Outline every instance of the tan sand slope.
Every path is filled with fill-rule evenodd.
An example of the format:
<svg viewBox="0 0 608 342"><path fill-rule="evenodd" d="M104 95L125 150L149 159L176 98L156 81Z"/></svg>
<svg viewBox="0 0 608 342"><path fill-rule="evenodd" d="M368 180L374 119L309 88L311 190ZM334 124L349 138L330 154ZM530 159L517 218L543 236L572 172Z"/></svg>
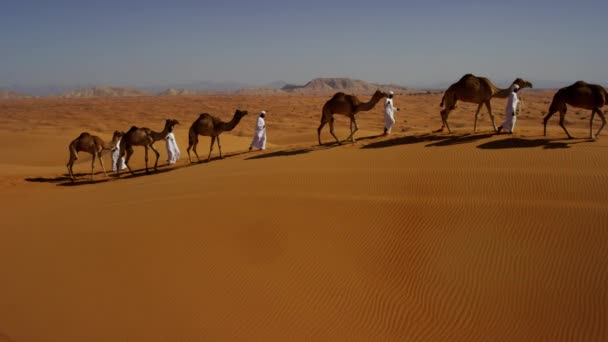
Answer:
<svg viewBox="0 0 608 342"><path fill-rule="evenodd" d="M515 136L492 136L487 113L479 121L481 132L471 135L474 106L462 104L452 113L455 135L429 133L440 125L438 106L441 95L398 97L395 102L401 108L394 136L376 137L383 127L380 109L361 114L359 140L355 144L315 146L320 106L328 97L271 96L186 96L182 97L69 100L12 100L2 103L0 197L3 223L0 229L0 341L310 341L540 341L603 340L607 339L608 228L608 135L594 142L583 139L568 140L553 120L547 137L542 137L541 119L551 92L525 95L526 107ZM81 174L74 186L66 179L67 143L85 129L109 139L112 130L134 124L160 129L166 116L183 121L176 132L183 159L175 166L163 166L157 174L106 178L99 172L95 183L87 182L87 157L74 167ZM191 165L185 161L186 131L198 112L206 111L229 119L237 106L251 112L234 131L222 136L226 159ZM268 109L269 150L246 153L257 111ZM589 113L570 110L569 122L573 136L587 137ZM347 137L347 118L337 117L337 134ZM137 148L134 165L141 169L143 152ZM208 149L208 138L202 138L201 151ZM495 101L495 107L502 109L505 102Z"/></svg>

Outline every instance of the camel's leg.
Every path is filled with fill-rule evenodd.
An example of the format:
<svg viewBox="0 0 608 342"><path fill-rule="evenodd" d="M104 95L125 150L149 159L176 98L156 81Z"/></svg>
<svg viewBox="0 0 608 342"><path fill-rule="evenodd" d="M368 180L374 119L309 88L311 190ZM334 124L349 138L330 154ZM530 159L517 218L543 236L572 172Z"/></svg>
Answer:
<svg viewBox="0 0 608 342"><path fill-rule="evenodd" d="M190 154L190 150L193 149L196 151L196 146L198 143L198 135L194 137L191 136L189 139L189 145L187 149L188 159L189 157L189 162L192 163L191 157Z"/></svg>
<svg viewBox="0 0 608 342"><path fill-rule="evenodd" d="M590 129L590 139L595 139L594 135L593 134L593 120L595 116L596 112L596 109L593 109L591 114L590 121L590 125L589 123Z"/></svg>
<svg viewBox="0 0 608 342"><path fill-rule="evenodd" d="M475 113L474 122L474 133L476 132L478 117L478 115L484 103L480 103Z"/></svg>
<svg viewBox="0 0 608 342"><path fill-rule="evenodd" d="M334 118L332 117L329 122L330 128L330 132L335 139L339 146L341 143L337 137L334 132Z"/></svg>
<svg viewBox="0 0 608 342"><path fill-rule="evenodd" d="M543 121L544 125L544 136L546 136L546 131L547 124L550 118L554 115L556 111L551 111L544 117Z"/></svg>
<svg viewBox="0 0 608 342"><path fill-rule="evenodd" d="M76 180L73 174L73 167L74 161L77 159L76 156L70 145L70 157L68 162L66 166L67 166L68 172L72 181Z"/></svg>
<svg viewBox="0 0 608 342"><path fill-rule="evenodd" d="M495 119L493 114L490 101L487 101L485 104L492 122L493 128L496 133L498 131L495 123Z"/></svg>
<svg viewBox="0 0 608 342"><path fill-rule="evenodd" d="M220 159L223 159L221 148L220 140L220 136L218 134L217 139L217 144L218 146Z"/></svg>
<svg viewBox="0 0 608 342"><path fill-rule="evenodd" d="M215 142L216 138L215 136L211 136L211 141L209 153L207 161L208 162L210 161L210 157L213 149L213 146Z"/></svg>
<svg viewBox="0 0 608 342"><path fill-rule="evenodd" d="M144 145L145 149L145 172L148 173L149 173L148 166L148 151L149 153L148 148L149 150L148 145Z"/></svg>
<svg viewBox="0 0 608 342"><path fill-rule="evenodd" d="M318 139L319 145L322 145L320 137L321 131L323 127L327 124L327 121L323 115L321 122L320 127L319 125L317 132L318 130Z"/></svg>
<svg viewBox="0 0 608 342"><path fill-rule="evenodd" d="M444 127L447 128L449 133L452 133L447 120L448 118L449 112L445 111L442 111L440 112L442 120L442 127L436 131L434 132L443 132Z"/></svg>
<svg viewBox="0 0 608 342"><path fill-rule="evenodd" d="M102 151L98 152L98 158L102 167L102 169L104 173L105 176L108 177L108 175L106 171L102 156Z"/></svg>
<svg viewBox="0 0 608 342"><path fill-rule="evenodd" d="M349 137L345 140L350 140L353 144L355 141L354 134L357 130L358 132L358 125L353 117L352 119L351 117L351 133ZM355 127L354 131L353 132L352 128L353 122Z"/></svg>
<svg viewBox="0 0 608 342"><path fill-rule="evenodd" d="M569 133L566 128L564 124L565 119L566 111L561 111L560 109L560 121L559 123L562 128L563 128L567 135L569 139L571 139L573 138Z"/></svg>
<svg viewBox="0 0 608 342"><path fill-rule="evenodd" d="M96 157L96 153L94 153L92 154L91 169L91 181L93 181L94 177L94 165Z"/></svg>
<svg viewBox="0 0 608 342"><path fill-rule="evenodd" d="M155 171L157 171L157 166L160 154L156 148L155 148L153 144L151 144L150 147L155 154L156 154L156 158L154 168Z"/></svg>
<svg viewBox="0 0 608 342"><path fill-rule="evenodd" d="M129 163L130 159L134 152L133 148L134 147L130 146L126 149L126 153L125 164L132 175L135 175L134 171L130 168ZM123 155L119 156L122 157L122 156Z"/></svg>
<svg viewBox="0 0 608 342"><path fill-rule="evenodd" d="M597 132L595 136L595 138L599 137L599 135L602 130L606 124L607 121L605 116L602 110L600 109L596 109L596 110L602 121L602 125L601 126Z"/></svg>

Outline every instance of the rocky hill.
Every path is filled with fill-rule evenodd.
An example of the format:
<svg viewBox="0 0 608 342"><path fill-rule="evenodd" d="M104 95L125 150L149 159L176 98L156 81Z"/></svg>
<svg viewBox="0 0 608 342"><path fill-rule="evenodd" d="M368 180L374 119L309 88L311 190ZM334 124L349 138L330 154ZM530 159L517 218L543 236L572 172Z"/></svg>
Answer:
<svg viewBox="0 0 608 342"><path fill-rule="evenodd" d="M60 97L69 98L75 98L98 97L113 97L136 96L144 96L151 95L139 89L133 88L107 87L95 87L91 88L85 88L65 93Z"/></svg>
<svg viewBox="0 0 608 342"><path fill-rule="evenodd" d="M286 92L305 94L321 94L332 93L340 91L347 93L358 94L371 94L378 89L385 91L391 90L397 93L409 93L413 90L402 86L394 85L378 84L365 81L347 78L316 78L301 86L297 85L288 84L280 89Z"/></svg>
<svg viewBox="0 0 608 342"><path fill-rule="evenodd" d="M181 88L182 89L171 88L169 88L164 91L158 94L160 96L173 96L190 95L194 95L198 92L189 89L185 89Z"/></svg>

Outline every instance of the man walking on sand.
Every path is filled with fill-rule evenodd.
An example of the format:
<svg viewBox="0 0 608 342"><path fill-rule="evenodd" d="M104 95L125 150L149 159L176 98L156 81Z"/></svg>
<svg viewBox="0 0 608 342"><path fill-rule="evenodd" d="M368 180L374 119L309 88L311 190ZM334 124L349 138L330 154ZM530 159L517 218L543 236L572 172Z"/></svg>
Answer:
<svg viewBox="0 0 608 342"><path fill-rule="evenodd" d="M515 128L516 120L516 114L517 106L519 101L517 93L520 87L516 84L512 84L510 88L509 87L510 92L507 103L506 107L505 120L498 129L497 133L500 133L504 128L508 134L512 134Z"/></svg>
<svg viewBox="0 0 608 342"><path fill-rule="evenodd" d="M254 147L259 149L264 150L266 146L266 134L265 119L266 111L262 110L260 113L256 123L253 139L249 148L250 152Z"/></svg>
<svg viewBox="0 0 608 342"><path fill-rule="evenodd" d="M389 90L389 94L385 101L384 108L385 127L383 135L390 134L395 123L394 114L399 109L394 106L393 100L394 92Z"/></svg>

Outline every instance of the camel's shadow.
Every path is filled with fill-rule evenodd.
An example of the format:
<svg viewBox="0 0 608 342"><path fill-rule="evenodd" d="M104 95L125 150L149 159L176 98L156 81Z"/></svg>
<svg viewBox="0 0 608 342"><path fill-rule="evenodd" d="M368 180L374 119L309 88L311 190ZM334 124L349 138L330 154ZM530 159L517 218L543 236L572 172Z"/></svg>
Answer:
<svg viewBox="0 0 608 342"><path fill-rule="evenodd" d="M474 133L472 134L465 134L453 136L449 136L444 139L426 145L426 147L435 147L450 146L469 143L475 142L480 140L489 138L495 135L495 133Z"/></svg>
<svg viewBox="0 0 608 342"><path fill-rule="evenodd" d="M526 139L515 137L511 137L509 138L487 142L477 146L477 148L484 149L500 149L523 148L532 148L541 147L544 149L560 149L571 148L571 145L576 144L590 142L594 140L586 139L580 141L564 140L553 140L544 138L536 139Z"/></svg>
<svg viewBox="0 0 608 342"><path fill-rule="evenodd" d="M494 133L479 133L473 134L469 133L457 135L450 134L448 135L430 133L420 135L402 136L375 142L362 146L362 149L372 149L414 144L423 143L428 143L425 147L431 147L435 146L438 147L469 143L479 140L488 138L494 135Z"/></svg>
<svg viewBox="0 0 608 342"><path fill-rule="evenodd" d="M206 159L202 161L196 161L191 163L187 161L183 163L175 164L171 165L167 164L159 165L157 170L155 171L151 167L147 173L144 168L134 169L134 174L125 169L121 171L121 176L117 177L115 172L109 172L107 177L100 171L94 173L96 179L92 180L90 178L90 173L75 173L74 175L76 179L73 182L67 173L60 176L47 178L43 177L39 177L25 178L25 181L37 183L52 183L58 186L69 187L104 183L112 181L117 181L121 179L132 179L166 173L207 163ZM222 159L231 158L248 152L237 152L235 153L225 154ZM219 156L211 158L211 161L220 160Z"/></svg>
<svg viewBox="0 0 608 342"><path fill-rule="evenodd" d="M282 150L258 155L247 158L244 160L253 160L271 158L276 157L280 157L291 156L309 153L314 151L318 151L328 149L335 145L338 146L334 143L335 144L324 144L324 145L299 148L288 150Z"/></svg>

